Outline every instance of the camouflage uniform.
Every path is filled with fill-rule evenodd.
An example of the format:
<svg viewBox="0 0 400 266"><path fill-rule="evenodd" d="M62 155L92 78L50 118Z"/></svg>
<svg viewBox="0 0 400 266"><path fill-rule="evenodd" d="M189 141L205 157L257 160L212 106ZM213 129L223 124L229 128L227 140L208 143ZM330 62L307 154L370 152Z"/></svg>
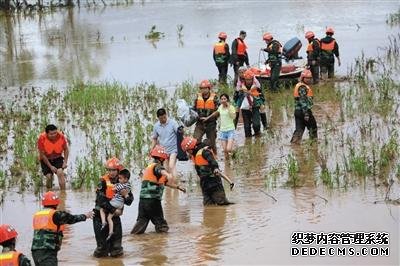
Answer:
<svg viewBox="0 0 400 266"><path fill-rule="evenodd" d="M194 132L194 138L195 138L200 142L202 141L202 137L206 134L206 136L210 143L210 145L214 151L215 152L216 152L216 148L217 128L217 120L216 118L212 118L204 122L199 120L196 124ZM195 100L193 109L198 113L199 117L199 118L208 116L218 109L219 104L219 100L217 95L215 93L214 101L215 105L215 109L214 110L202 109L198 109L196 108L197 104L197 99ZM208 98L207 99L203 98L205 102ZM211 97L211 92L210 95Z"/></svg>
<svg viewBox="0 0 400 266"><path fill-rule="evenodd" d="M267 62L268 62L271 69L270 80L270 88L273 92L278 90L278 83L281 69L282 65L281 58L282 46L277 40L273 40L266 46L268 47L263 50L268 53L268 58Z"/></svg>
<svg viewBox="0 0 400 266"><path fill-rule="evenodd" d="M299 86L299 97L295 97L295 112L294 112L296 128L291 139L291 143L299 143L302 138L306 126L309 131L309 135L310 139L317 139L317 124L315 119L312 113L312 109L313 103L312 97L307 96L307 86Z"/></svg>
<svg viewBox="0 0 400 266"><path fill-rule="evenodd" d="M107 213L113 213L116 209L109 203L110 199L107 198L105 194L106 190L106 183L103 179L98 185L96 192L96 202L94 212L93 223L93 227L97 246L92 256L99 257L106 257L109 255L113 257L121 256L123 254L122 239L122 229L120 216L113 216L114 229L114 233L109 241L106 240L109 233L109 228L107 227L102 230L102 223L99 210L103 207ZM127 197L124 199L124 203L128 206L132 204L134 198L132 192L129 192ZM112 179L110 180L114 184L118 182L118 178Z"/></svg>
<svg viewBox="0 0 400 266"><path fill-rule="evenodd" d="M215 204L220 205L225 205L232 204L227 200L221 178L217 175L214 174L214 170L219 169L218 163L209 147L202 144L198 144L194 150L193 154L196 155L199 150L203 149L201 154L204 159L208 161L208 165L203 166L195 165L196 172L200 178L200 184L203 196L203 205L211 205Z"/></svg>
<svg viewBox="0 0 400 266"><path fill-rule="evenodd" d="M33 258L36 265L47 266L54 266L58 264L57 254L61 247L63 236L62 231L56 232L51 231L47 230L34 230L33 239L31 249ZM59 226L66 224L72 224L86 220L86 214L74 215L70 214L64 211L56 211L53 216L53 223Z"/></svg>
<svg viewBox="0 0 400 266"><path fill-rule="evenodd" d="M321 49L321 74L328 74L328 78L333 78L334 76L334 68L335 56L339 58L339 47L335 39L331 36L327 35L327 36L321 39L321 47L324 47L324 44L330 44L334 41L333 50L329 50Z"/></svg>
<svg viewBox="0 0 400 266"><path fill-rule="evenodd" d="M169 228L167 222L164 218L161 202L164 189L164 185L155 183L148 180L143 180L141 186L139 206L137 221L132 230L130 234L140 234L144 233L147 227L150 220L155 225L155 229L157 233L168 232ZM153 173L159 181L162 177L161 172L166 169L162 165L160 161L156 161L156 164L153 169ZM164 180L167 182L167 179Z"/></svg>
<svg viewBox="0 0 400 266"><path fill-rule="evenodd" d="M320 43L317 38L313 38L309 43L309 44L312 48L311 50L307 52L307 59L308 65L312 74L314 84L317 84L319 81L320 55Z"/></svg>

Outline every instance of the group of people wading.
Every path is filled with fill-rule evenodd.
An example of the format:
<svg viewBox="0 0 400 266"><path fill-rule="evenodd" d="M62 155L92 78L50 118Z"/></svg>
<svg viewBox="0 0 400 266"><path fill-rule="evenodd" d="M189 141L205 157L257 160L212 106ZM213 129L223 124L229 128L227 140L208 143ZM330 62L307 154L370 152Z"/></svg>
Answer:
<svg viewBox="0 0 400 266"><path fill-rule="evenodd" d="M235 187L233 181L221 172L216 158L217 118L220 118L219 138L226 158L233 154L233 143L240 113L242 113L245 137L260 136L261 123L264 129L268 128L264 93L257 78L243 65L250 66L245 42L246 32L241 30L239 36L232 43L232 54L229 53L229 47L225 42L228 36L222 32L218 35L219 41L214 47L213 57L219 71L219 83L226 83L229 62L233 65L235 76L233 82L234 87L233 104L231 104L229 95L224 93L218 96L209 80L204 80L200 82L193 106L199 117L196 123L193 136L183 136L183 129L175 120L168 118L166 110L162 108L157 110L158 121L154 127L150 155L153 161L142 171L137 220L131 231L132 234L144 234L150 220L155 226L156 233L168 233L169 227L165 219L161 202L165 186L187 193L186 189L177 183L176 160L180 149L192 159L199 178L204 205L227 205L232 204L226 197L222 179L227 180L231 190ZM118 158L112 157L105 162L106 173L100 178L96 191L95 209L84 214L76 215L57 209L61 201L56 192L49 191L44 194L41 201L43 208L33 215L33 238L31 248L32 255L35 265L53 266L58 264L57 255L61 247L65 225L80 222L92 218L96 245L93 255L96 257L119 256L123 254L121 217L124 205L131 205L134 199L129 182L131 174L123 165ZM304 70L294 88L293 94L295 105L294 115L296 128L290 143L300 143L304 130L308 127L310 139L317 139L317 124L312 112L313 100L313 91L309 85L318 83L320 73L328 73L329 78L333 77L335 55L340 66L338 45L332 36L334 31L329 27L326 31L327 36L320 40L316 39L313 32L307 32L305 36L309 43L307 50L309 69ZM50 191L53 185L53 175L57 176L60 189L65 190L65 178L64 169L68 166L69 150L67 138L51 123L38 138L37 147L39 152L41 169L46 179L46 186ZM30 259L16 250L17 231L9 224L1 224L0 229L0 243L3 247L0 257L0 265L31 265ZM270 88L273 92L278 90L278 82L281 66L282 45L269 33L264 33L263 38L267 45L263 50L269 54L267 62L271 68ZM207 139L203 140L205 134Z"/></svg>

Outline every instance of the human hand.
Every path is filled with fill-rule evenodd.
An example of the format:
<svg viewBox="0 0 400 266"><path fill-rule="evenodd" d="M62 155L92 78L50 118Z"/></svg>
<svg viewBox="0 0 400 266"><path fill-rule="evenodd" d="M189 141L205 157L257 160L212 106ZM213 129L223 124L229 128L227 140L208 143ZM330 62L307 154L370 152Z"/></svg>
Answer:
<svg viewBox="0 0 400 266"><path fill-rule="evenodd" d="M89 212L85 214L86 218L88 219L92 219L94 215L94 212L93 211L89 211Z"/></svg>
<svg viewBox="0 0 400 266"><path fill-rule="evenodd" d="M235 185L233 182L231 183L230 184L230 190L232 191Z"/></svg>
<svg viewBox="0 0 400 266"><path fill-rule="evenodd" d="M177 189L183 192L184 193L186 193L186 189L182 187L181 188L178 184Z"/></svg>
<svg viewBox="0 0 400 266"><path fill-rule="evenodd" d="M126 189L122 189L120 192L121 195L125 198L128 194L128 190Z"/></svg>
<svg viewBox="0 0 400 266"><path fill-rule="evenodd" d="M265 110L265 106L263 103L260 107L260 112L264 112Z"/></svg>
<svg viewBox="0 0 400 266"><path fill-rule="evenodd" d="M219 175L220 174L220 170L219 169L215 169L213 172L214 174Z"/></svg>
<svg viewBox="0 0 400 266"><path fill-rule="evenodd" d="M66 169L67 167L67 163L65 160L62 165L62 169Z"/></svg>
<svg viewBox="0 0 400 266"><path fill-rule="evenodd" d="M200 117L200 121L205 122L208 120L208 117Z"/></svg>
<svg viewBox="0 0 400 266"><path fill-rule="evenodd" d="M53 166L51 166L50 169L55 175L57 172L57 168Z"/></svg>

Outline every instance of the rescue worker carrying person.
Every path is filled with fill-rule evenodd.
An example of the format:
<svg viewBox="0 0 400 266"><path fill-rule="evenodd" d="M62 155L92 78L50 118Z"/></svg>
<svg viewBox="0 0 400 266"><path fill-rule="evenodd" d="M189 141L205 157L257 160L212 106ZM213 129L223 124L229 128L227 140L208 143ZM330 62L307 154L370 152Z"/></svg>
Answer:
<svg viewBox="0 0 400 266"><path fill-rule="evenodd" d="M245 63L248 68L250 66L249 61L249 59L247 51L247 46L244 41L247 35L245 31L241 30L239 34L239 37L235 39L232 43L231 47L232 52L231 57L231 63L233 66L234 71L234 75L233 86L236 86L238 79L238 73L239 67L243 66Z"/></svg>
<svg viewBox="0 0 400 266"><path fill-rule="evenodd" d="M31 262L25 255L20 252L16 251L15 247L16 245L16 239L18 235L17 231L11 226L6 224L0 224L0 244L2 247L2 251L0 254L0 266L31 266Z"/></svg>
<svg viewBox="0 0 400 266"><path fill-rule="evenodd" d="M228 66L230 59L229 45L226 43L227 35L225 32L220 32L218 36L219 40L220 41L215 44L214 45L213 54L213 58L219 72L219 83L222 84L226 84L227 82L227 78Z"/></svg>
<svg viewBox="0 0 400 266"><path fill-rule="evenodd" d="M306 53L307 51L307 63L312 74L313 82L315 84L319 83L319 78L320 72L319 74L320 66L320 44L319 39L315 38L315 34L311 31L307 31L305 34L305 38L309 41L307 48Z"/></svg>
<svg viewBox="0 0 400 266"><path fill-rule="evenodd" d="M329 79L334 77L334 67L335 57L337 58L339 67L341 64L340 58L339 55L339 47L336 41L332 36L334 35L334 30L331 26L326 29L326 37L322 38L320 42L321 44L321 76L325 79L327 74Z"/></svg>
<svg viewBox="0 0 400 266"><path fill-rule="evenodd" d="M260 49L268 53L268 58L266 62L264 63L269 64L271 70L270 79L270 88L272 92L277 92L279 83L279 78L282 65L281 57L283 49L281 43L280 45L279 41L275 40L274 39L271 33L265 33L263 36L263 40L267 43L267 47L263 49L264 48Z"/></svg>
<svg viewBox="0 0 400 266"><path fill-rule="evenodd" d="M259 88L259 83L254 83L254 75L251 70L247 70L244 74L244 83L239 89L238 103L240 107L242 114L244 126L245 136L247 138L252 136L251 128L253 128L254 136L259 136L261 127L260 120L260 108L263 112L265 109L265 99L260 87ZM266 115L265 118L266 121Z"/></svg>
<svg viewBox="0 0 400 266"><path fill-rule="evenodd" d="M194 163L196 171L200 179L200 184L203 196L203 205L228 205L232 203L227 200L221 178L221 176L229 183L231 191L235 185L227 176L223 175L219 169L219 166L211 149L203 143L199 143L196 138L189 137L185 137L181 144L182 150L186 152L191 156Z"/></svg>
<svg viewBox="0 0 400 266"><path fill-rule="evenodd" d="M93 256L98 258L107 256L116 257L123 255L122 238L122 229L120 216L113 216L114 231L110 239L106 240L109 234L109 228L107 227L102 231L102 223L100 213L100 208L102 208L109 213L114 213L116 209L110 203L114 195L114 185L119 182L118 177L119 173L124 167L120 162L118 158L114 157L106 161L105 167L108 173L102 176L96 190L96 199L94 211L93 226L96 242L96 248L94 251ZM133 193L124 189L119 192L123 198L124 204L129 206L133 203ZM123 214L123 208L120 213Z"/></svg>
<svg viewBox="0 0 400 266"><path fill-rule="evenodd" d="M154 162L147 166L143 173L138 210L138 215L136 223L131 231L131 234L144 234L150 220L154 225L157 233L164 233L168 232L169 228L167 221L165 220L161 202L165 186L179 190L186 194L186 189L173 183L173 176L164 168L163 163L169 157L164 147L160 145L157 145L151 150L150 155L154 160Z"/></svg>
<svg viewBox="0 0 400 266"><path fill-rule="evenodd" d="M49 191L44 194L41 202L44 209L35 213L33 217L33 229L34 231L31 249L35 265L46 266L54 266L58 265L57 254L61 247L63 236L64 224L73 224L79 222L85 221L89 218L93 218L93 212L91 211L85 214L75 215L69 214L68 212L56 210L58 205L60 204L60 200L56 193L52 191Z"/></svg>
<svg viewBox="0 0 400 266"><path fill-rule="evenodd" d="M291 139L291 143L296 144L300 143L306 126L310 134L309 135L310 139L313 140L317 139L317 124L311 109L313 105L313 94L312 90L310 86L312 78L311 70L306 69L301 73L300 80L295 86L293 95L295 100L295 110L294 114L295 120L295 124L296 128Z"/></svg>
<svg viewBox="0 0 400 266"><path fill-rule="evenodd" d="M193 109L198 113L199 119L196 123L194 131L194 136L200 143L205 133L211 147L215 153L217 152L216 148L217 126L216 118L212 118L204 122L199 118L207 117L213 113L218 109L219 105L219 101L218 97L215 93L211 92L212 84L207 80L203 80L199 85L200 90L194 103Z"/></svg>

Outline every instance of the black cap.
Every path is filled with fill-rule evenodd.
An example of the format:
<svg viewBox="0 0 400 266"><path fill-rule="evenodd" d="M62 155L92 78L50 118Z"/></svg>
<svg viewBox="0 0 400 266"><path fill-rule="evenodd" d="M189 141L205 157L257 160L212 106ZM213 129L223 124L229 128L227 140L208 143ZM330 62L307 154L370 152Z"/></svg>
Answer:
<svg viewBox="0 0 400 266"><path fill-rule="evenodd" d="M246 34L246 31L242 30L241 30L239 34L242 35L242 34Z"/></svg>

